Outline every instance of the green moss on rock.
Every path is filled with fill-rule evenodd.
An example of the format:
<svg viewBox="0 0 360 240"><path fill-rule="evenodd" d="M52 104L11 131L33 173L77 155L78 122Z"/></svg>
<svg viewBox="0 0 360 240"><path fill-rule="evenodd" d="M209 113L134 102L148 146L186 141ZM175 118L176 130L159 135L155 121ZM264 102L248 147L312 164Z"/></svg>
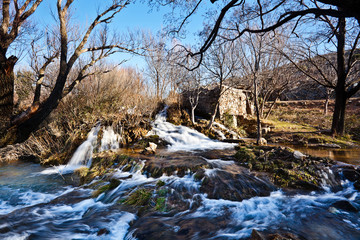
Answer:
<svg viewBox="0 0 360 240"><path fill-rule="evenodd" d="M128 205L137 206L147 206L151 203L150 202L152 195L152 190L150 189L141 188L131 193L124 203Z"/></svg>
<svg viewBox="0 0 360 240"><path fill-rule="evenodd" d="M243 147L239 148L235 155L236 160L242 162L251 162L255 160L256 160L256 156L252 149L246 148L247 147Z"/></svg>

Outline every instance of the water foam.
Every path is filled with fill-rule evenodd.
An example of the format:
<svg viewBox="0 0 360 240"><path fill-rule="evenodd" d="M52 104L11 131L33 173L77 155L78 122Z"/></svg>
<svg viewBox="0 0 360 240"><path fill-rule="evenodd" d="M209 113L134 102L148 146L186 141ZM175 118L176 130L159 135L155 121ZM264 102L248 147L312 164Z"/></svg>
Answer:
<svg viewBox="0 0 360 240"><path fill-rule="evenodd" d="M217 141L209 138L203 134L193 129L183 126L177 126L166 121L166 113L167 107L157 115L153 124L153 129L148 135L154 134L158 136L171 144L167 150L174 151L191 151L195 150L218 149L222 149L231 148L235 145L231 144Z"/></svg>
<svg viewBox="0 0 360 240"><path fill-rule="evenodd" d="M41 174L48 174L46 175L55 174L61 174L59 175L71 173L75 170L81 167L90 167L91 165L93 153L96 147L97 143L97 137L101 126L97 125L96 127L92 128L88 135L87 139L79 146L75 152L67 165L55 166L42 171ZM119 149L119 142L121 138L120 134L116 134L111 126L106 127L108 128L103 127L103 135L101 141L101 145L99 151L103 151L113 149Z"/></svg>
<svg viewBox="0 0 360 240"><path fill-rule="evenodd" d="M298 194L293 196L286 195L281 190L273 192L267 197L254 197L240 202L220 199L208 199L206 194L200 194L202 201L202 205L198 208L196 212L190 214L188 217L193 218L199 218L203 217L210 218L224 217L229 212L231 221L226 229L219 230L214 238L229 239L235 239L246 238L250 236L253 229L256 229L260 231L279 226L286 225L290 223L295 224L300 224L305 219L309 218L314 212L319 211L329 214L328 208L334 201L342 200L353 201L357 195L350 183L343 191L337 192L313 193L309 195ZM360 230L360 221L355 216L352 220L346 219L344 221L354 228ZM334 214L343 213L347 219L348 213L337 210Z"/></svg>
<svg viewBox="0 0 360 240"><path fill-rule="evenodd" d="M103 127L103 133L101 141L100 152L102 151L114 149L118 149L120 147L119 143L121 139L121 137L119 134L115 133L112 127L110 126L106 127L108 128Z"/></svg>

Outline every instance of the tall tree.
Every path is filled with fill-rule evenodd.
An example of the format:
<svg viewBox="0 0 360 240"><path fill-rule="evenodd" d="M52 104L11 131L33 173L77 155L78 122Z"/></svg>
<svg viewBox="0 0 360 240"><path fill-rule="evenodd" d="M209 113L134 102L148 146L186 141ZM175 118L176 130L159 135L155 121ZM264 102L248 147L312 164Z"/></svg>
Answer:
<svg viewBox="0 0 360 240"><path fill-rule="evenodd" d="M298 42L292 52L291 56L282 52L303 75L312 80L326 89L327 103L329 94L333 91L335 96L335 107L333 117L331 132L334 135L342 135L344 132L345 112L348 99L354 95L360 88L360 72L359 67L360 61L360 53L358 49L359 44L360 32L356 22L342 18L332 18L325 16L320 16L319 19L326 27L320 28L324 31L318 31L307 38L297 38ZM329 49L325 55L323 49Z"/></svg>
<svg viewBox="0 0 360 240"><path fill-rule="evenodd" d="M9 56L10 49L24 32L22 26L26 24L31 15L36 11L42 0L38 0L34 1L30 0L23 1L11 0L2 0L1 7L2 12L0 16L1 25L0 26L0 116L1 114L0 123L0 133L5 131L9 127L14 105L14 67L18 60L18 56L13 55Z"/></svg>
<svg viewBox="0 0 360 240"><path fill-rule="evenodd" d="M235 54L235 47L234 43L228 42L226 43L218 43L213 45L210 49L208 53L205 57L202 65L203 65L205 72L206 76L215 87L216 90L214 98L216 99L211 116L208 128L211 128L217 114L220 102L221 96L226 93L229 87L234 87L232 80L239 68L239 59L237 54Z"/></svg>
<svg viewBox="0 0 360 240"><path fill-rule="evenodd" d="M257 144L259 145L261 142L262 133L261 124L259 102L259 91L258 87L261 80L261 73L265 70L264 66L266 50L267 46L265 41L266 37L265 35L256 35L246 34L242 42L238 44L242 58L241 62L243 74L244 78L249 78L250 82L252 82L253 88L253 92L255 109L257 121Z"/></svg>
<svg viewBox="0 0 360 240"><path fill-rule="evenodd" d="M75 0L57 0L56 4L57 10L57 18L59 26L59 30L55 32L59 41L59 47L58 69L55 83L48 97L37 105L32 105L29 109L13 118L5 132L3 131L2 139L0 141L0 146L23 141L28 138L31 133L41 124L58 105L61 99L71 92L77 84L87 77L93 74L92 68L96 62L116 52L122 51L125 52L133 52L138 49L135 42L130 39L119 39L111 38L105 26L121 11L130 4L130 0L113 0L110 5L103 10L98 12L98 14L83 33L77 33L78 38L73 41L69 37L71 29L71 24L69 14L70 8ZM17 10L17 1L14 0L15 8ZM3 23L7 17L3 13ZM35 12L37 4L31 10ZM2 1L4 3L10 1ZM37 1L33 4L41 2Z"/></svg>
<svg viewBox="0 0 360 240"><path fill-rule="evenodd" d="M335 27L338 32L338 44L337 48L338 62L337 84L336 88L338 95L335 99L335 109L333 117L332 133L341 135L344 131L343 121L346 107L347 95L351 95L360 89L360 84L355 83L350 86L348 94L344 89L346 76L346 65L343 60L344 44L343 36L345 32L346 19L356 19L357 24L355 27L359 30L360 18L360 4L354 0L345 0L341 1L333 0L310 0L298 1L294 0L286 1L282 0L272 1L263 1L229 0L225 1L211 0L209 1L215 5L214 9L218 11L218 15L215 19L209 18L210 22L206 25L206 29L210 29L205 39L197 52L189 52L189 56L197 56L200 60L195 67L198 67L202 60L205 52L209 50L211 45L215 43L216 39L220 38L232 41L241 37L246 33L255 33L260 34L273 31L281 26L288 25L292 27L292 32L296 35L298 30L306 23L315 24L318 17L339 18L339 24ZM177 26L172 32L179 33L192 16L204 5L206 1L198 0L191 1L192 5L183 3L177 1L163 0L157 0L163 4L176 4L183 7L192 6L192 8L184 11L185 14ZM245 27L244 22L250 22ZM234 36L229 39L229 34Z"/></svg>

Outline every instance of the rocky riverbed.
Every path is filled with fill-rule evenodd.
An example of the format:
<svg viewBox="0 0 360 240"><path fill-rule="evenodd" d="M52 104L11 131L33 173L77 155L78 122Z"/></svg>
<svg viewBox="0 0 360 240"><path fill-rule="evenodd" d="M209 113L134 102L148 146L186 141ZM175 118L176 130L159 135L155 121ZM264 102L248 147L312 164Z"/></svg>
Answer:
<svg viewBox="0 0 360 240"><path fill-rule="evenodd" d="M115 143L116 136L109 130L101 136L107 136L106 140L100 139L98 129L94 128L66 165L44 167L31 163L12 163L0 167L0 237L4 239L55 239L60 237L64 239L245 239L360 239L359 205L360 171L356 166L340 163L329 159L309 156L285 147L258 147L226 143L213 140L189 128L168 123L162 114L152 124L152 132L130 148L122 149Z"/></svg>

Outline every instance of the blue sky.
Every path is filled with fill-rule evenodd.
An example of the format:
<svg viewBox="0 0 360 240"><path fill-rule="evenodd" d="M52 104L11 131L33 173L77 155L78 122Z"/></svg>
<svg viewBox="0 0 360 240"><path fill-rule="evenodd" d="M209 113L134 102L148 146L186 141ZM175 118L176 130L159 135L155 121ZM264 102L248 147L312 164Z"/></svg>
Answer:
<svg viewBox="0 0 360 240"><path fill-rule="evenodd" d="M118 32L125 32L129 30L140 30L151 31L154 35L163 28L165 27L165 14L171 13L171 9L167 7L161 7L157 9L151 9L146 2L140 1L136 1L123 10L115 17L110 26L110 28L115 30ZM96 15L97 10L100 6L100 9L105 9L99 5L112 1L90 0L76 0L73 4L73 20L85 29ZM56 23L50 13L58 14L56 12L56 0L44 0L32 17L33 21L35 22L38 29L42 29L51 24ZM201 16L195 16L188 28L190 32L185 39L181 41L186 44L192 44L196 42L195 32L201 30L202 24ZM143 59L139 57L132 57L129 55L125 55L117 54L109 59L114 62L119 62L124 59L131 59L123 65L127 66L133 66L141 69L145 67L145 63ZM18 67L26 66L27 62L25 58L18 65Z"/></svg>

